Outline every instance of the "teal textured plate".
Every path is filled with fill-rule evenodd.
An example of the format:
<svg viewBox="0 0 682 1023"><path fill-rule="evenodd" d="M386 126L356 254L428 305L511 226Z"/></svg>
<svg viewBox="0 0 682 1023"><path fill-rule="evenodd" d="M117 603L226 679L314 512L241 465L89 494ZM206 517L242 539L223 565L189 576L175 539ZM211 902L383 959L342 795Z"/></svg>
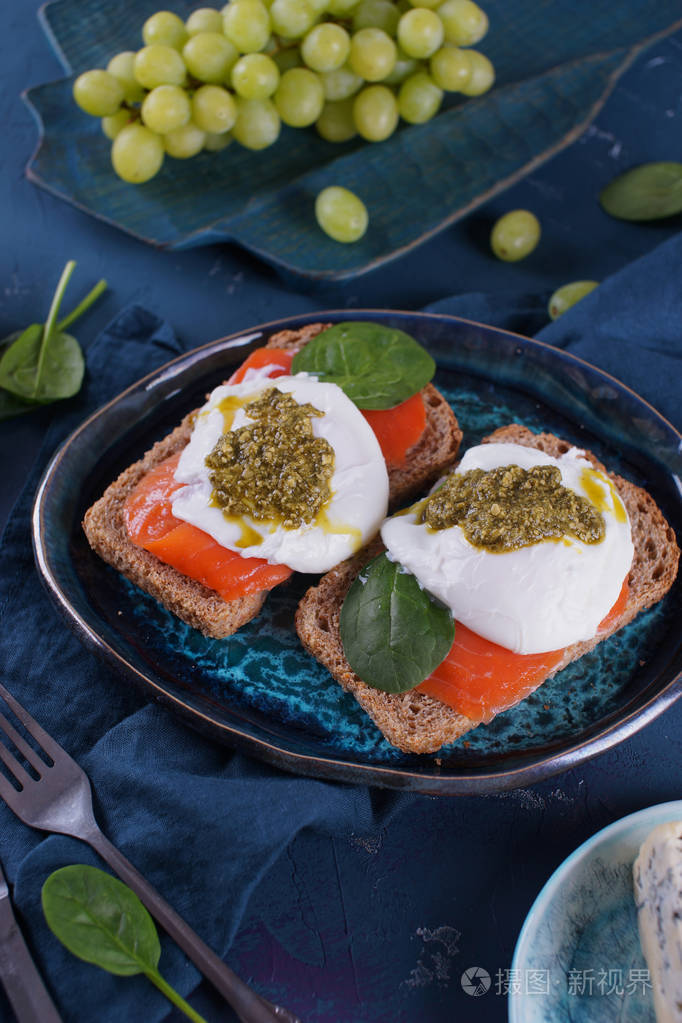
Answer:
<svg viewBox="0 0 682 1023"><path fill-rule="evenodd" d="M509 1023L655 1023L646 964L640 948L633 894L632 867L642 842L657 825L672 820L682 820L682 800L650 807L630 815L601 830L572 853L553 874L536 899L520 933L510 973L519 989L509 993Z"/></svg>
<svg viewBox="0 0 682 1023"><path fill-rule="evenodd" d="M234 145L219 154L203 154L188 161L167 160L161 173L143 186L129 186L115 177L110 165L108 144L96 120L79 111L70 96L73 77L87 68L105 66L112 53L141 46L140 27L148 14L158 9L158 0L120 0L113 18L111 3L104 0L56 0L42 9L42 22L70 78L31 89L26 96L40 127L40 145L26 168L30 180L92 214L156 246L179 248L232 240L286 271L309 278L345 278L357 275L401 254L504 189L576 138L601 106L616 80L644 46L681 26L679 0L631 0L625 5L596 0L582 13L571 0L492 0L483 4L490 16L491 30L478 47L494 61L498 83L488 95L470 101L449 97L447 108L424 126L404 126L381 145L352 141L339 147L323 141L312 131L285 129L275 146L255 154ZM313 202L321 187L340 183L360 194L370 210L370 229L359 243L344 246L325 237L314 221ZM198 0L173 0L167 5L183 15L198 6Z"/></svg>
<svg viewBox="0 0 682 1023"><path fill-rule="evenodd" d="M302 648L292 625L296 604L314 577L297 576L272 592L261 614L227 641L206 640L125 581L89 550L80 526L84 511L118 473L166 433L242 360L247 349L276 330L317 321L380 320L410 333L431 351L439 365L435 382L455 407L467 447L498 426L516 420L536 430L547 429L597 453L607 465L649 488L678 534L682 537L682 497L674 482L682 467L679 433L644 402L612 378L560 350L501 331L445 316L393 312L345 311L309 315L264 326L190 352L133 386L86 421L54 458L39 489L34 511L34 539L38 568L53 598L79 636L117 669L207 733L282 766L308 774L437 792L493 791L526 783L576 764L617 743L660 713L679 695L682 647L679 625L682 589L679 582L665 600L555 677L524 702L432 756L407 756L390 746L364 712Z"/></svg>

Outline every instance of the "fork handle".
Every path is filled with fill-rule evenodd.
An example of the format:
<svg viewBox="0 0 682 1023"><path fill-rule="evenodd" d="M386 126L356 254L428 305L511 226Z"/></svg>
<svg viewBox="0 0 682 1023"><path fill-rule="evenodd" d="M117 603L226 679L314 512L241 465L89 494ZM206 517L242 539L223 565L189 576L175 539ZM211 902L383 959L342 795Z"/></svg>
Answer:
<svg viewBox="0 0 682 1023"><path fill-rule="evenodd" d="M274 1005L260 996L243 982L192 929L98 828L90 834L85 839L102 857L122 880L134 891L152 915L183 950L189 958L234 1009L242 1023L301 1023L300 1019L283 1007Z"/></svg>

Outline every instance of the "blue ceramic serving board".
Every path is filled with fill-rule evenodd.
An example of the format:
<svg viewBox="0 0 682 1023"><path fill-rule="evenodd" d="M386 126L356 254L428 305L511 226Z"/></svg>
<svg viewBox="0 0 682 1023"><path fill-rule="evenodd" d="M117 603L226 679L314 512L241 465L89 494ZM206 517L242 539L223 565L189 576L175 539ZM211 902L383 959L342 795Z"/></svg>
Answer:
<svg viewBox="0 0 682 1023"><path fill-rule="evenodd" d="M110 166L109 145L96 121L77 109L70 94L74 77L87 68L104 66L115 52L141 46L140 25L159 5L157 0L121 0L113 10L104 0L56 0L42 8L42 21L69 78L28 90L27 100L37 119L41 141L26 170L30 180L92 214L156 246L178 248L232 240L285 271L308 278L349 278L390 260L451 223L508 186L577 137L597 111L621 73L646 45L681 26L679 0L635 0L623 5L597 0L582 12L569 0L495 0L483 4L490 17L491 29L479 46L496 65L497 82L491 93L470 101L450 94L439 116L422 126L402 126L393 137L377 145L354 140L340 146L325 142L312 130L285 129L275 145L257 154L233 145L219 154L206 153L187 161L167 160L160 175L141 187L119 181ZM329 184L342 184L362 197L370 212L370 227L362 241L342 246L326 237L315 224L313 206L316 193ZM167 6L184 16L199 5L189 0L172 0Z"/></svg>
<svg viewBox="0 0 682 1023"><path fill-rule="evenodd" d="M391 747L361 709L302 648L292 625L296 604L315 577L296 576L271 594L261 614L233 637L219 642L202 637L123 579L90 551L80 527L84 511L120 471L165 434L244 358L245 352L277 329L319 320L377 319L405 330L420 340L437 359L436 383L454 405L468 447L498 426L515 420L537 430L550 430L597 453L607 465L649 488L678 532L682 536L682 499L673 482L680 469L679 434L643 401L612 378L560 350L501 331L445 316L360 311L316 314L271 325L193 351L141 381L94 415L68 440L49 467L36 497L34 536L38 568L53 598L79 636L118 670L209 734L282 766L315 775L441 792L495 791L528 782L573 765L618 742L658 714L679 695L682 646L678 625L682 596L679 583L664 601L540 688L523 703L432 756L408 756Z"/></svg>

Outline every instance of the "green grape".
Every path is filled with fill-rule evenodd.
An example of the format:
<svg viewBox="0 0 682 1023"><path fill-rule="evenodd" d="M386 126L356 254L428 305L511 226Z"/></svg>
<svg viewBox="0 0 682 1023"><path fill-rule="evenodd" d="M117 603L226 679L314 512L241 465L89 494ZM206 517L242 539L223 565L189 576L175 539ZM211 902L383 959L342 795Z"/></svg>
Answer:
<svg viewBox="0 0 682 1023"><path fill-rule="evenodd" d="M498 219L492 230L490 241L492 250L499 259L510 262L515 262L524 258L534 250L540 240L541 228L538 219L532 212L521 209L509 212Z"/></svg>
<svg viewBox="0 0 682 1023"><path fill-rule="evenodd" d="M359 90L363 84L364 80L346 65L336 70L320 74L326 101L339 101L349 98Z"/></svg>
<svg viewBox="0 0 682 1023"><path fill-rule="evenodd" d="M203 82L218 83L225 81L239 55L235 46L222 33L202 32L194 35L189 39L183 48L182 55L188 70L194 77Z"/></svg>
<svg viewBox="0 0 682 1023"><path fill-rule="evenodd" d="M123 128L130 124L133 116L132 112L127 109L120 109L115 114L103 117L101 122L101 126L104 133L108 138L113 140Z"/></svg>
<svg viewBox="0 0 682 1023"><path fill-rule="evenodd" d="M231 73L231 81L234 89L241 96L248 99L263 99L273 95L278 85L280 77L280 72L274 60L264 54L254 53L241 57L234 66Z"/></svg>
<svg viewBox="0 0 682 1023"><path fill-rule="evenodd" d="M280 130L280 118L274 103L270 99L260 100L249 100L238 98L237 103L237 117L231 133L242 146L252 150L258 150L268 147L277 140Z"/></svg>
<svg viewBox="0 0 682 1023"><path fill-rule="evenodd" d="M139 84L150 90L161 84L181 85L185 82L186 74L186 68L182 57L176 49L162 44L153 44L140 49L134 59L134 75Z"/></svg>
<svg viewBox="0 0 682 1023"><path fill-rule="evenodd" d="M139 123L133 123L122 129L117 135L112 144L111 157L114 169L118 176L127 182L137 184L145 182L152 178L161 168L164 158L164 146L160 137Z"/></svg>
<svg viewBox="0 0 682 1023"><path fill-rule="evenodd" d="M107 71L96 69L84 72L75 80L73 88L73 97L80 108L90 115L98 117L114 115L120 107L124 99L124 90L119 80Z"/></svg>
<svg viewBox="0 0 682 1023"><path fill-rule="evenodd" d="M281 50L273 55L273 59L281 75L292 68L302 66L302 61L299 50L297 46L292 46Z"/></svg>
<svg viewBox="0 0 682 1023"><path fill-rule="evenodd" d="M176 49L180 50L188 38L188 34L184 22L175 14L169 11L160 11L150 16L145 22L142 31L143 40L146 45L159 44L170 46Z"/></svg>
<svg viewBox="0 0 682 1023"><path fill-rule="evenodd" d="M433 79L440 88L449 91L462 91L470 82L472 71L471 51L461 49L450 43L446 43L430 58L430 72Z"/></svg>
<svg viewBox="0 0 682 1023"><path fill-rule="evenodd" d="M438 110L442 101L443 90L436 85L428 73L422 70L417 72L406 79L400 88L398 95L398 107L400 116L409 123L416 124L424 123L434 117Z"/></svg>
<svg viewBox="0 0 682 1023"><path fill-rule="evenodd" d="M406 55L420 59L428 58L441 46L444 38L444 27L437 13L424 7L414 7L402 15L399 21L397 35L399 43Z"/></svg>
<svg viewBox="0 0 682 1023"><path fill-rule="evenodd" d="M354 33L363 28L373 27L381 29L390 36L395 36L400 15L394 3L389 0L362 0L353 15L352 26Z"/></svg>
<svg viewBox="0 0 682 1023"><path fill-rule="evenodd" d="M397 125L399 117L397 100L391 89L382 85L372 85L363 89L355 98L353 104L353 116L358 133L368 141L376 142L385 140L393 133Z"/></svg>
<svg viewBox="0 0 682 1023"><path fill-rule="evenodd" d="M284 73L274 97L274 101L281 120L286 124L293 127L305 127L314 123L321 114L324 103L324 90L319 76L307 68L294 68Z"/></svg>
<svg viewBox="0 0 682 1023"><path fill-rule="evenodd" d="M231 93L221 86L206 84L197 89L193 96L191 104L191 117L198 128L212 135L224 134L231 129L236 119L236 103Z"/></svg>
<svg viewBox="0 0 682 1023"><path fill-rule="evenodd" d="M349 17L359 5L360 0L328 0L326 7L327 13L334 17L344 19Z"/></svg>
<svg viewBox="0 0 682 1023"><path fill-rule="evenodd" d="M438 14L444 26L446 40L460 46L471 46L480 41L486 34L489 24L487 16L483 10L470 0L447 0L438 7Z"/></svg>
<svg viewBox="0 0 682 1023"><path fill-rule="evenodd" d="M338 242L349 243L357 241L365 234L368 224L368 214L364 203L352 192L340 186L330 186L323 189L315 199L315 216L320 227L328 236Z"/></svg>
<svg viewBox="0 0 682 1023"><path fill-rule="evenodd" d="M353 114L353 100L349 98L339 101L325 103L323 110L316 123L316 128L319 135L327 141L338 143L347 141L355 136L356 130Z"/></svg>
<svg viewBox="0 0 682 1023"><path fill-rule="evenodd" d="M191 36L204 32L215 32L222 33L223 29L223 21L221 12L211 8L200 8L191 13L185 24L188 35Z"/></svg>
<svg viewBox="0 0 682 1023"><path fill-rule="evenodd" d="M164 135L162 141L167 154L177 159L187 159L200 152L205 143L206 133L190 120L188 123Z"/></svg>
<svg viewBox="0 0 682 1023"><path fill-rule="evenodd" d="M273 31L282 37L293 39L302 37L312 26L315 20L315 13L310 4L305 0L273 0L270 10L270 17Z"/></svg>
<svg viewBox="0 0 682 1023"><path fill-rule="evenodd" d="M260 0L233 0L223 11L223 31L228 40L242 53L258 52L264 48L268 42L271 30L271 22L269 10Z"/></svg>
<svg viewBox="0 0 682 1023"><path fill-rule="evenodd" d="M158 134L163 134L181 127L190 120L191 112L190 101L186 92L178 86L172 85L162 85L151 90L147 95L141 107L141 114L143 122L149 129Z"/></svg>
<svg viewBox="0 0 682 1023"><path fill-rule="evenodd" d="M597 287L599 282L591 280L580 280L563 285L554 292L548 303L548 312L552 320L556 319Z"/></svg>
<svg viewBox="0 0 682 1023"><path fill-rule="evenodd" d="M318 72L331 72L343 66L350 52L350 37L348 33L342 26L327 22L312 28L306 35L301 44L300 50L304 63L312 70Z"/></svg>
<svg viewBox="0 0 682 1023"><path fill-rule="evenodd" d="M204 144L204 150L212 152L217 152L221 151L229 146L233 140L232 136L230 132L225 132L221 134L206 133Z"/></svg>
<svg viewBox="0 0 682 1023"><path fill-rule="evenodd" d="M409 75L419 70L422 66L418 60L412 57L408 57L398 46L396 62L391 73L383 79L384 84L393 85L401 84Z"/></svg>
<svg viewBox="0 0 682 1023"><path fill-rule="evenodd" d="M391 73L395 66L397 54L397 48L395 42L381 29L369 27L361 29L352 37L348 63L353 71L365 80L371 82L376 82L381 80Z"/></svg>
<svg viewBox="0 0 682 1023"><path fill-rule="evenodd" d="M107 66L107 71L118 79L123 88L124 94L124 102L129 103L141 102L145 94L144 90L137 81L134 74L134 62L136 54L132 51L124 51L113 56Z"/></svg>
<svg viewBox="0 0 682 1023"><path fill-rule="evenodd" d="M495 73L493 65L485 55L475 50L468 50L470 69L470 76L467 82L460 87L459 91L468 96L477 96L483 94L491 88L495 80Z"/></svg>

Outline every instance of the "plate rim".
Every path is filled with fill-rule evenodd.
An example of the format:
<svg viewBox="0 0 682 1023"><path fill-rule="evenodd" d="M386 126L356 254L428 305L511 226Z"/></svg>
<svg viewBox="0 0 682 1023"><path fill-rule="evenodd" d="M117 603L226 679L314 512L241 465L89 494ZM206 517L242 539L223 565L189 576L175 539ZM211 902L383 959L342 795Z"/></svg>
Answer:
<svg viewBox="0 0 682 1023"><path fill-rule="evenodd" d="M133 392L148 390L151 383L160 384L204 359L211 352L245 347L263 335L328 319L360 319L364 316L409 318L451 322L491 332L550 353L552 357L588 369L639 403L675 437L682 451L682 433L645 399L615 377L579 356L539 340L452 314L391 309L356 308L320 310L284 317L233 333L184 352L141 377L90 414L61 444L44 470L34 498L31 517L31 532L35 563L43 585L70 628L85 645L118 672L131 679L149 697L161 702L199 731L286 770L305 775L390 788L407 788L429 794L468 795L504 791L539 781L591 759L639 731L671 706L682 694L682 671L669 680L663 689L650 696L641 706L616 719L587 739L571 742L559 752L550 751L532 762L509 769L482 770L473 774L441 773L435 768L427 774L409 767L386 764L362 764L346 757L315 755L285 749L281 740L269 742L193 708L133 665L113 647L76 611L53 574L42 528L46 497L61 463L73 443L96 421Z"/></svg>
<svg viewBox="0 0 682 1023"><path fill-rule="evenodd" d="M520 963L526 958L526 945L530 943L532 932L541 923L542 917L578 864L585 861L605 842L613 838L623 838L630 830L635 828L648 817L659 819L661 823L667 820L674 820L678 815L682 820L682 798L650 805L616 819L590 836L568 854L552 872L534 899L519 932L510 967L512 971L521 969ZM523 1013L526 995L509 994L508 1001L508 1023L526 1023Z"/></svg>

